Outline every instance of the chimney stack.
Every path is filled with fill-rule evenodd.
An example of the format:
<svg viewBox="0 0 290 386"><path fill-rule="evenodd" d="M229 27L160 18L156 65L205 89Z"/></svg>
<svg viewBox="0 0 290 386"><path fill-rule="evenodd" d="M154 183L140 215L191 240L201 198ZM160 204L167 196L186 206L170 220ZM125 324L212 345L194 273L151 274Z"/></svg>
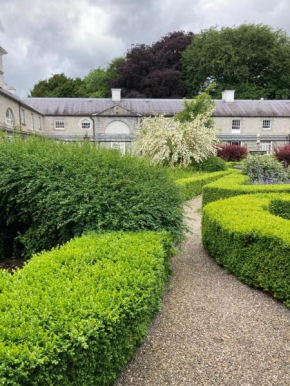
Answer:
<svg viewBox="0 0 290 386"><path fill-rule="evenodd" d="M111 89L112 95L112 101L115 102L120 102L121 100L121 89Z"/></svg>
<svg viewBox="0 0 290 386"><path fill-rule="evenodd" d="M3 88L4 90L5 83L4 85L4 81L3 74L4 76L3 65L2 56L8 53L0 46L0 88Z"/></svg>
<svg viewBox="0 0 290 386"><path fill-rule="evenodd" d="M235 90L224 90L226 91L222 92L222 100L226 102L234 102L235 100L234 93L235 95Z"/></svg>

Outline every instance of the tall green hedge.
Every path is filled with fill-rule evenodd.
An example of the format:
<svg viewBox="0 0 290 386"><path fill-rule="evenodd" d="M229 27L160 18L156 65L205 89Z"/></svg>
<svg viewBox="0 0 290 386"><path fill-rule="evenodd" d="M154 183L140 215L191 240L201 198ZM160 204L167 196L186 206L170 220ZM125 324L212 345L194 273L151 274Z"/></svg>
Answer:
<svg viewBox="0 0 290 386"><path fill-rule="evenodd" d="M277 200L289 202L289 195L257 194L255 195L245 195L214 202L205 206L203 212L203 219L202 234L204 246L215 259L219 263L245 283L258 287L270 292L290 306L290 221L270 213L272 203Z"/></svg>
<svg viewBox="0 0 290 386"><path fill-rule="evenodd" d="M0 257L23 255L29 258L33 253L43 250L48 250L57 245L62 244L86 231L94 231L103 232L113 230L126 230L130 231L147 230L168 230L176 240L182 236L182 200L178 188L163 168L157 168L140 159L128 156L122 156L119 152L95 147L88 143L59 143L45 139L37 138L24 139L15 137L11 143L3 136L0 141Z"/></svg>
<svg viewBox="0 0 290 386"><path fill-rule="evenodd" d="M56 385L69 386L109 385L113 382L124 365L132 355L136 347L144 339L152 315L158 310L167 275L167 259L170 252L171 238L168 234L151 232L131 233L113 232L102 235L93 234L74 239L60 248L34 256L24 268L12 275L0 270L0 384L17 386L21 385L38 386Z"/></svg>
<svg viewBox="0 0 290 386"><path fill-rule="evenodd" d="M194 176L186 178L179 179L176 181L177 185L181 188L181 191L183 199L188 200L202 193L203 186L209 183L229 174L233 173L233 170L229 170L227 171L218 171L218 172L198 174Z"/></svg>
<svg viewBox="0 0 290 386"><path fill-rule="evenodd" d="M218 180L206 185L203 189L203 206L211 202L239 195L249 194L264 193L285 193L290 192L290 184L264 185L249 185L250 180L249 177L244 175L240 172L234 170L234 173L231 174L219 179Z"/></svg>

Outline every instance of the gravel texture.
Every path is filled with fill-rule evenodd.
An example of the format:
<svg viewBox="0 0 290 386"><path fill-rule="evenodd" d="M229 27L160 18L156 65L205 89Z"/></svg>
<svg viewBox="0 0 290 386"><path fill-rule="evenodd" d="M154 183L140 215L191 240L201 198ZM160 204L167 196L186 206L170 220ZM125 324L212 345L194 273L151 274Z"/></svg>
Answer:
<svg viewBox="0 0 290 386"><path fill-rule="evenodd" d="M180 255L172 259L173 274L164 298L162 309L152 323L147 340L138 350L133 360L128 364L115 386L164 386L200 385L263 386L290 385L290 312L285 306L264 293L244 285L233 276L229 275L208 256L201 244L200 229L201 215L200 211L201 199L199 197L189 202L187 220L191 231Z"/></svg>

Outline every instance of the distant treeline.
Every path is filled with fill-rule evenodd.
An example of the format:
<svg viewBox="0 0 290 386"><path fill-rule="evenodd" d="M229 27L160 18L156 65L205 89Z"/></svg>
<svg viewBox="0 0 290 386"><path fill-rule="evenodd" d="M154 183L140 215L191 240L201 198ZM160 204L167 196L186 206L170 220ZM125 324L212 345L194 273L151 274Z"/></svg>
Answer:
<svg viewBox="0 0 290 386"><path fill-rule="evenodd" d="M109 97L111 88L122 88L122 96L129 98L176 98L191 97L202 92L212 83L217 84L211 91L213 97L220 98L222 91L226 89L236 89L236 97L240 99L290 99L290 38L284 30L274 30L271 26L260 24L245 24L233 28L225 27L219 30L214 27L196 34L180 31L170 33L151 45L141 44L133 45L124 57L115 58L106 68L93 68L85 78L69 78L64 73L52 75L49 79L39 81L31 91L31 97Z"/></svg>

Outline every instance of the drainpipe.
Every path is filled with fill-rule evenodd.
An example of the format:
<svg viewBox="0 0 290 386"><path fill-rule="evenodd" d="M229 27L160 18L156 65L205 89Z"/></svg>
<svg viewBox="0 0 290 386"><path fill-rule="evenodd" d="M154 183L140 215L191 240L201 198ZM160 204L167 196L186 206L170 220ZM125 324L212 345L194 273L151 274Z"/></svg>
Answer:
<svg viewBox="0 0 290 386"><path fill-rule="evenodd" d="M93 141L95 145L95 133L96 135L95 130L95 122L92 116L91 118L93 122Z"/></svg>

